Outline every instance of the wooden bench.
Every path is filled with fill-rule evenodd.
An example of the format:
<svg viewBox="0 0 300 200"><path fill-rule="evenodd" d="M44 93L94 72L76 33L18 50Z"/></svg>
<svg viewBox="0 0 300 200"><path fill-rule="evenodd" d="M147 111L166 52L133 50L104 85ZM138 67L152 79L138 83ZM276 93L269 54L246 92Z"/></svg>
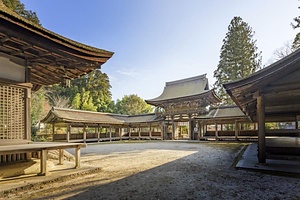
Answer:
<svg viewBox="0 0 300 200"><path fill-rule="evenodd" d="M79 168L80 166L80 149L86 147L86 144L78 143L70 143L48 142L42 142L38 143L32 142L34 143L24 144L2 145L0 147L0 155L4 155L18 153L40 152L40 173L37 175L43 175L43 176L47 175L47 168L46 170L47 164L46 162L47 158L47 154L48 150L59 150L59 164L63 164L64 150L65 149L75 148L75 168Z"/></svg>

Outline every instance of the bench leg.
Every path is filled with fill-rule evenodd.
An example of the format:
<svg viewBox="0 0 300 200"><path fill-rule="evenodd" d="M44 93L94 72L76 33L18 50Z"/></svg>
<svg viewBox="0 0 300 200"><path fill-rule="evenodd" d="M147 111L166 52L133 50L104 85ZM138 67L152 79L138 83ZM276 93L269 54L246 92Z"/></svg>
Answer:
<svg viewBox="0 0 300 200"><path fill-rule="evenodd" d="M37 175L44 176L47 174L47 150L43 150L41 151L40 164L40 173Z"/></svg>
<svg viewBox="0 0 300 200"><path fill-rule="evenodd" d="M64 149L59 149L59 165L63 165L64 163Z"/></svg>
<svg viewBox="0 0 300 200"><path fill-rule="evenodd" d="M75 168L80 168L80 147L76 147L75 152Z"/></svg>

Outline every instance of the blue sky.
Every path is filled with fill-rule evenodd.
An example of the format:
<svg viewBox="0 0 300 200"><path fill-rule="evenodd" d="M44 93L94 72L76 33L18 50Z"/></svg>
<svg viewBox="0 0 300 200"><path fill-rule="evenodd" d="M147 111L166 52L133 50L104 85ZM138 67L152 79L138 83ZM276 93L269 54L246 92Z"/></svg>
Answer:
<svg viewBox="0 0 300 200"><path fill-rule="evenodd" d="M300 14L298 7L300 5L298 0L250 0L244 1L236 0L100 0L79 1L75 0L48 0L44 1L28 0L20 0L25 4L26 8L37 12L38 17L45 28L76 41L103 49L115 52L114 56L102 67L102 71L108 74L110 78L112 96L114 100L121 99L124 95L135 94L144 99L151 99L159 96L162 92L166 82L203 74L207 74L210 86L214 84L213 71L217 68L221 47L229 24L234 16L239 16L252 27L255 32L254 38L257 42L257 46L263 57L263 64L267 63L273 56L275 50L282 47L285 43L294 39L297 31L290 27L294 17Z"/></svg>

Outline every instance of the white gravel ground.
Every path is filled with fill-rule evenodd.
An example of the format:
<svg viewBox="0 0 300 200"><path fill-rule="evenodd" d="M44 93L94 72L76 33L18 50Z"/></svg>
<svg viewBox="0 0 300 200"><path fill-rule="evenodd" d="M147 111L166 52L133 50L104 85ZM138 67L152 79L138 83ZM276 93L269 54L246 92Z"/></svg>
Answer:
<svg viewBox="0 0 300 200"><path fill-rule="evenodd" d="M157 141L153 142L135 142L88 145L88 148L82 150L82 164L89 165L98 166L102 168L101 172L78 177L68 181L51 183L43 186L38 190L31 190L19 192L10 195L9 198L33 199L245 199L300 199L300 179L291 177L267 174L259 172L241 170L237 170L232 166L238 154L245 144L239 143L211 142L190 143L182 142L164 142Z"/></svg>

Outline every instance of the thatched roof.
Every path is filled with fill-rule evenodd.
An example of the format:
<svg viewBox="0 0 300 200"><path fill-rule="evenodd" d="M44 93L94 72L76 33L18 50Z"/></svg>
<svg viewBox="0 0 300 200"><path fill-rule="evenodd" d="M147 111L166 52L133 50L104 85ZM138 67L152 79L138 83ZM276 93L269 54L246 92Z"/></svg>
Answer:
<svg viewBox="0 0 300 200"><path fill-rule="evenodd" d="M26 66L31 67L31 74L32 72L31 82L33 85L33 90L37 90L43 85L50 85L61 82L63 77L67 77L71 79L76 78L101 67L113 54L113 52L108 51L82 44L59 35L35 24L21 17L9 9L0 0L0 56L8 58L13 62L25 67Z"/></svg>

